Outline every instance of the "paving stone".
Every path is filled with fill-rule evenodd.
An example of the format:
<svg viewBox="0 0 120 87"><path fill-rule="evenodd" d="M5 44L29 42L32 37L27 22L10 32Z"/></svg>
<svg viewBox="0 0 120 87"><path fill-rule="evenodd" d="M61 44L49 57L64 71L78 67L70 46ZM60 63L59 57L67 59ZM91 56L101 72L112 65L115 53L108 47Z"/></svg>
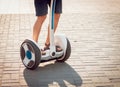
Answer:
<svg viewBox="0 0 120 87"><path fill-rule="evenodd" d="M112 83L99 83L94 85L96 86L94 87L114 87L114 84Z"/></svg>
<svg viewBox="0 0 120 87"><path fill-rule="evenodd" d="M77 87L95 87L95 85L93 84L83 84L80 86Z"/></svg>

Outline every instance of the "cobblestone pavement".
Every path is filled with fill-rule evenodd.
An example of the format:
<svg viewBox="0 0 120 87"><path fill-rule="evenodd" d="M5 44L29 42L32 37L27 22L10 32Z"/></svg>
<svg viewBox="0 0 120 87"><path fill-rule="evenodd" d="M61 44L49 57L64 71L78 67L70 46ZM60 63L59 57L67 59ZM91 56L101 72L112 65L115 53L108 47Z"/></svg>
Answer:
<svg viewBox="0 0 120 87"><path fill-rule="evenodd" d="M41 63L37 69L33 71L27 70L21 62L19 50L20 50L20 45L25 38L31 37L32 33L32 28L36 18L34 14L33 0L0 0L0 87L120 87L120 5L120 0L63 0L63 13L60 20L57 33L65 33L69 39L71 43L72 48L72 52L70 57L66 63L57 63L53 61L44 63ZM39 40L39 45L43 46L45 41L46 29L47 31L48 17L43 25ZM7 5L3 5L6 3L7 1Z"/></svg>

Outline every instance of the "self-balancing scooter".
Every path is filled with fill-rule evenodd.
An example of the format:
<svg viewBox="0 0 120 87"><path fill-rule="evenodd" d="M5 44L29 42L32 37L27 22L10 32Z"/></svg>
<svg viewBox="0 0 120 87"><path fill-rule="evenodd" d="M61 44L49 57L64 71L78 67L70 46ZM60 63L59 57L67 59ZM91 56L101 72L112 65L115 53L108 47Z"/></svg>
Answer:
<svg viewBox="0 0 120 87"><path fill-rule="evenodd" d="M50 16L50 49L45 51L46 53L47 54L43 55L42 56L41 51L37 43L34 41L30 39L28 39L24 40L24 41L21 45L20 49L20 53L21 59L25 67L32 70L36 69L40 63L45 62L52 60L55 60L59 62L63 62L67 60L69 57L71 53L71 46L69 41L65 35L55 35L54 37L54 13L56 0L51 0ZM56 46L60 46L62 49L62 51L58 52L56 52Z"/></svg>

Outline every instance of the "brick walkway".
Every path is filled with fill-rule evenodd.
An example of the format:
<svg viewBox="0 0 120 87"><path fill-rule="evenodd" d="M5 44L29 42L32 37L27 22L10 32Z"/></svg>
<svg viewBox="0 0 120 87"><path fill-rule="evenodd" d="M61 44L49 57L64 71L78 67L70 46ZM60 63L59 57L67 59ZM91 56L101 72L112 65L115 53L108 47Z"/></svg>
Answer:
<svg viewBox="0 0 120 87"><path fill-rule="evenodd" d="M72 53L70 59L64 63L56 63L53 61L40 64L38 69L31 71L26 69L21 62L19 50L20 49L20 45L25 38L31 37L32 29L35 20L33 4L32 5L33 0L0 0L0 5L0 87L120 87L120 5L120 0L100 0L102 1L94 0L64 0L63 3L64 7L63 9L64 11L61 17L58 28L57 32L61 33L65 33L69 39L71 43L72 49ZM47 18L42 28L39 40L39 44L43 46L45 39L44 35L46 35L47 26L48 22L48 18ZM16 8L12 12L13 5L6 5L9 9L2 4L8 1L8 3L15 4ZM69 2L69 5L66 4Z"/></svg>

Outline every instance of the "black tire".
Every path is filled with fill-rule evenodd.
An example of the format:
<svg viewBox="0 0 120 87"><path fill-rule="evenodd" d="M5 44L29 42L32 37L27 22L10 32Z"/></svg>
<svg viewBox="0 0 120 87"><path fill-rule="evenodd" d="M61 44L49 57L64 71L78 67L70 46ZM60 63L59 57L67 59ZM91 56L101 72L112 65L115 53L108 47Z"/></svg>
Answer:
<svg viewBox="0 0 120 87"><path fill-rule="evenodd" d="M64 62L70 57L71 53L71 45L69 40L67 39L66 38L67 42L67 46L66 53L63 59L57 59L57 62Z"/></svg>
<svg viewBox="0 0 120 87"><path fill-rule="evenodd" d="M27 69L33 70L37 68L41 60L41 53L39 49L36 45L37 44L35 44L31 41L27 39L21 44L20 51L20 53L21 59L24 65ZM25 65L23 61L25 57L26 53L25 55L25 51L22 45L26 43L27 45L29 50L33 52L35 56L35 61L29 60L31 61L27 64L29 65Z"/></svg>

